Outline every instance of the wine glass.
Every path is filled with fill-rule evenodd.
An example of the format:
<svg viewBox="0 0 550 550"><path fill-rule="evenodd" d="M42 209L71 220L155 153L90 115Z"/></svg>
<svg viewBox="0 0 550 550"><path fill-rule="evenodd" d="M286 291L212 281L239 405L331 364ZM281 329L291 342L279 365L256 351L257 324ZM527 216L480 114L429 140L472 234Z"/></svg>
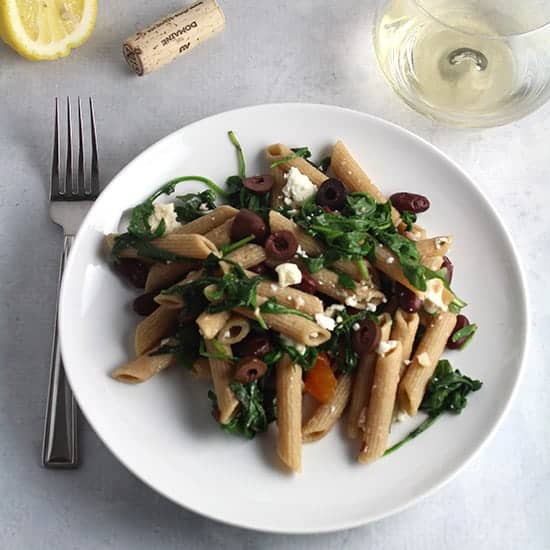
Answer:
<svg viewBox="0 0 550 550"><path fill-rule="evenodd" d="M504 124L526 115L542 105L550 96L550 1L539 0L380 0L374 23L374 46L381 69L394 90L414 109L432 118L451 125L466 127L486 127Z"/></svg>

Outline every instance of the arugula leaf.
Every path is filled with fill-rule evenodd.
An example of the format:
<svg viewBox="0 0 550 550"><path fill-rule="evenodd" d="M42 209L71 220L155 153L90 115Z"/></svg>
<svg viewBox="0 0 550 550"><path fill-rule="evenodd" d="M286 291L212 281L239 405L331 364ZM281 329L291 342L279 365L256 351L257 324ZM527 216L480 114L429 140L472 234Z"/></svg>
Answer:
<svg viewBox="0 0 550 550"><path fill-rule="evenodd" d="M252 309L257 308L257 287L262 278L259 276L249 278L240 266L235 265L233 269L220 278L217 278L215 291L207 298L213 302L205 309L209 313L215 313L241 307Z"/></svg>
<svg viewBox="0 0 550 550"><path fill-rule="evenodd" d="M269 391L260 385L260 381L257 380L247 384L243 384L238 382L231 382L230 387L240 404L236 414L229 423L221 426L226 432L235 435L239 435L249 439L254 438L257 433L262 433L267 431L268 425L276 419L276 399L273 391ZM215 392L209 391L208 396L212 403L214 410L218 407Z"/></svg>
<svg viewBox="0 0 550 550"><path fill-rule="evenodd" d="M453 371L451 364L448 360L440 360L426 390L420 409L428 414L428 418L402 440L386 450L384 456L393 452L415 437L419 435L432 425L439 416L445 412L460 414L467 404L467 396L472 392L477 391L483 386L481 381L472 379L464 375L457 369Z"/></svg>
<svg viewBox="0 0 550 550"><path fill-rule="evenodd" d="M313 274L318 272L325 267L325 258L323 254L316 257L302 257L301 260L304 264L309 272Z"/></svg>
<svg viewBox="0 0 550 550"><path fill-rule="evenodd" d="M176 261L184 259L182 256L175 254L159 248L154 245L148 240L143 240L136 236L130 233L125 233L117 236L111 254L114 258L118 258L122 250L129 248L135 248L139 257L147 258L161 262Z"/></svg>
<svg viewBox="0 0 550 550"><path fill-rule="evenodd" d="M401 219L406 225L406 230L408 231L412 231L413 227L413 223L417 222L417 217L416 213L409 211L404 211L402 212L401 213Z"/></svg>
<svg viewBox="0 0 550 550"><path fill-rule="evenodd" d="M187 323L178 327L174 335L169 339L168 343L161 345L158 349L148 355L152 356L164 354L174 354L179 364L188 369L192 369L194 361L199 357L200 344L202 341L198 327L195 323Z"/></svg>
<svg viewBox="0 0 550 550"><path fill-rule="evenodd" d="M292 148L293 153L282 158L277 160L270 164L270 168L273 168L289 161L293 160L297 158L302 158L307 159L311 157L311 153L308 147L302 147L298 148Z"/></svg>
<svg viewBox="0 0 550 550"><path fill-rule="evenodd" d="M212 190L208 189L198 193L191 193L180 196L177 197L178 202L175 208L177 215L177 221L181 223L189 222L202 216L216 207L215 202L215 194Z"/></svg>
<svg viewBox="0 0 550 550"><path fill-rule="evenodd" d="M302 317L309 320L313 321L313 317L306 313L296 309L290 308L280 304L272 297L263 303L259 308L261 313L274 314L290 314Z"/></svg>
<svg viewBox="0 0 550 550"><path fill-rule="evenodd" d="M453 334L450 340L455 343L465 338L466 338L460 349L464 349L464 348L470 341L473 337L478 328L477 324L468 324Z"/></svg>
<svg viewBox="0 0 550 550"><path fill-rule="evenodd" d="M278 353L277 361L279 360L284 353L288 354L292 361L300 365L305 373L306 372L313 367L317 359L318 353L318 349L315 347L306 347L305 352L301 353L296 347L291 345L278 335L273 340L273 344L275 348L275 352Z"/></svg>
<svg viewBox="0 0 550 550"><path fill-rule="evenodd" d="M332 157L328 156L322 159L317 167L321 172L326 173L331 163L331 158Z"/></svg>

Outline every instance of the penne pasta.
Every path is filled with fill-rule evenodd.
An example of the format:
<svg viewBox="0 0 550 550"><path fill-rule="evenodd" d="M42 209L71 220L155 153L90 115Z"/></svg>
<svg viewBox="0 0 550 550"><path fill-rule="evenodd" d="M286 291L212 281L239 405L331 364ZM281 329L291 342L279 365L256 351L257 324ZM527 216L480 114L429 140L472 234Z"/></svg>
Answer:
<svg viewBox="0 0 550 550"><path fill-rule="evenodd" d="M439 257L446 255L452 244L452 236L439 236L431 238L418 240L416 243L417 250L422 258Z"/></svg>
<svg viewBox="0 0 550 550"><path fill-rule="evenodd" d="M230 311L223 311L215 313L209 313L205 311L200 314L197 318L196 321L201 333L205 339L211 340L215 338L232 316Z"/></svg>
<svg viewBox="0 0 550 550"><path fill-rule="evenodd" d="M241 316L237 315L232 315L219 332L218 339L221 342L225 344L234 344L243 340L250 332L250 324L248 320Z"/></svg>
<svg viewBox="0 0 550 550"><path fill-rule="evenodd" d="M330 339L330 332L322 328L315 322L294 314L282 313L263 313L261 316L268 327L290 338L296 342L311 347L316 347ZM250 319L257 320L259 313L246 308L236 308L236 312ZM268 299L258 295L257 300L259 306Z"/></svg>
<svg viewBox="0 0 550 550"><path fill-rule="evenodd" d="M363 443L358 459L362 463L369 463L382 456L387 446L387 442L394 409L399 378L399 372L402 362L402 346L400 341L394 341L396 346L385 355L379 357L376 363L370 398L367 410L364 432Z"/></svg>
<svg viewBox="0 0 550 550"><path fill-rule="evenodd" d="M281 167L277 166L278 167L271 168L270 171L274 181L274 184L271 190L271 195L270 199L271 203L271 208L276 209L284 205L284 201L283 188L286 184L286 181L284 177L284 172Z"/></svg>
<svg viewBox="0 0 550 550"><path fill-rule="evenodd" d="M346 432L349 438L356 439L360 433L360 424L361 414L366 415L366 409L368 405L374 372L374 368L377 356L373 353L369 354L365 354L359 358L357 369L352 385L352 389L350 403L346 424Z"/></svg>
<svg viewBox="0 0 550 550"><path fill-rule="evenodd" d="M425 392L426 387L435 369L447 342L456 324L456 314L449 312L443 312L436 316L428 326L415 352L414 356L399 385L399 408L412 416L417 413L419 407Z"/></svg>
<svg viewBox="0 0 550 550"><path fill-rule="evenodd" d="M320 405L302 428L302 439L303 443L316 441L324 437L333 427L344 411L348 403L351 394L352 378L352 374L344 374L339 377L333 398L327 403Z"/></svg>
<svg viewBox="0 0 550 550"><path fill-rule="evenodd" d="M221 247L231 243L231 239L230 234L234 218L229 218L224 222L220 225L207 232L204 237L211 241L217 248L221 248Z"/></svg>
<svg viewBox="0 0 550 550"><path fill-rule="evenodd" d="M408 313L399 308L398 308L394 316L394 320L391 335L391 340L400 341L402 346L402 362L399 373L399 377L402 377L407 366L412 350L416 334L419 324L419 313Z"/></svg>
<svg viewBox="0 0 550 550"><path fill-rule="evenodd" d="M292 166L293 167L297 168L300 172L308 177L314 185L319 186L327 179L326 175L302 158L294 158L277 165L284 172L288 172ZM274 162L286 157L293 155L293 151L285 145L279 143L271 145L266 148L266 158L270 166Z"/></svg>
<svg viewBox="0 0 550 550"><path fill-rule="evenodd" d="M442 267L443 261L443 257L439 256L434 256L430 257L422 258L422 264L429 269L433 271L437 271L438 270Z"/></svg>
<svg viewBox="0 0 550 550"><path fill-rule="evenodd" d="M302 436L301 429L302 407L302 368L290 360L289 356L285 354L279 362L276 368L276 392L278 413L277 418L278 435L277 440L277 453L283 463L293 472L301 472L301 452Z"/></svg>
<svg viewBox="0 0 550 550"><path fill-rule="evenodd" d="M238 214L238 210L228 205L221 205L211 212L181 226L174 230L174 233L199 234L204 235L210 231L224 223L227 220L234 217Z"/></svg>
<svg viewBox="0 0 550 550"><path fill-rule="evenodd" d="M185 258L198 259L204 259L212 253L217 254L219 253L216 245L203 235L193 234L180 234L170 233L162 237L151 241L152 245L171 253Z"/></svg>
<svg viewBox="0 0 550 550"><path fill-rule="evenodd" d="M425 229L417 224L413 224L411 231L407 231L405 224L401 223L398 228L401 233L410 240L419 242L417 241L425 240L427 237L427 233Z"/></svg>
<svg viewBox="0 0 550 550"><path fill-rule="evenodd" d="M149 270L145 286L145 292L154 292L169 287L190 271L197 268L198 264L191 260L187 261L183 260L178 262L166 263L154 263Z"/></svg>
<svg viewBox="0 0 550 550"><path fill-rule="evenodd" d="M184 301L182 296L175 294L158 294L154 299L157 304L176 309L181 309L184 305ZM184 279L176 284L181 286L199 279L203 276L203 270L196 270L188 273Z"/></svg>
<svg viewBox="0 0 550 550"><path fill-rule="evenodd" d="M210 364L208 359L204 357L199 357L193 364L191 371L193 377L198 380L211 380L212 378Z"/></svg>
<svg viewBox="0 0 550 550"><path fill-rule="evenodd" d="M219 358L209 357L209 361L214 388L217 399L219 412L219 422L226 425L232 418L239 404L239 403L230 388L230 383L232 380L234 368L230 362ZM214 345L213 340L205 340L206 351L211 354L219 354L221 349L226 355L231 356L231 347L226 344L222 344Z"/></svg>
<svg viewBox="0 0 550 550"><path fill-rule="evenodd" d="M104 236L103 241L103 247L106 254L108 256L110 255L114 246L116 238L118 234L111 233ZM121 258L134 259L138 259L139 257L136 250L133 248L127 248L120 251L119 256ZM144 261L149 261L151 260L144 259Z"/></svg>
<svg viewBox="0 0 550 550"><path fill-rule="evenodd" d="M249 243L227 254L224 258L240 265L244 270L255 266L265 261L266 257L265 250L262 246Z"/></svg>
<svg viewBox="0 0 550 550"><path fill-rule="evenodd" d="M286 306L306 313L313 316L324 311L323 303L320 299L313 295L290 287L281 287L276 283L264 281L259 283L257 288L258 294L268 298L273 297L281 304ZM250 272L251 277L256 274Z"/></svg>
<svg viewBox="0 0 550 550"><path fill-rule="evenodd" d="M162 305L139 323L136 328L134 340L134 347L136 356L140 356L154 348L161 340L173 327L176 323L178 314L178 310Z"/></svg>
<svg viewBox="0 0 550 550"><path fill-rule="evenodd" d="M172 354L161 354L159 355L141 355L122 366L114 370L111 375L115 380L131 384L135 384L143 382L147 380L166 368L172 366L176 361L176 357Z"/></svg>

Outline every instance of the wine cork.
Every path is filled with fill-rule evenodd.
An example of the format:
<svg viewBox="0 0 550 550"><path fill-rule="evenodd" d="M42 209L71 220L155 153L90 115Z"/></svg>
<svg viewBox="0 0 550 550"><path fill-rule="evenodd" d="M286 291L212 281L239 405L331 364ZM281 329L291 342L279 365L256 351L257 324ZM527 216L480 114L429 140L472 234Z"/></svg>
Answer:
<svg viewBox="0 0 550 550"><path fill-rule="evenodd" d="M130 68L139 76L147 74L172 61L179 56L188 52L201 42L221 31L224 27L225 19L223 12L215 0L201 0L177 12L165 17L143 30L128 38L123 45L123 54Z"/></svg>

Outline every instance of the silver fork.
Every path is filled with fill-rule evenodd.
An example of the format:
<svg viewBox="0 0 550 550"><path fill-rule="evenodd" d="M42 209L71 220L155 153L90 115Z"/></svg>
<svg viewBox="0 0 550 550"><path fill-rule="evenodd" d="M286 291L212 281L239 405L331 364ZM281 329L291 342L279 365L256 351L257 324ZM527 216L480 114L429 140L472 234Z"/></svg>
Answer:
<svg viewBox="0 0 550 550"><path fill-rule="evenodd" d="M59 99L55 99L55 118L54 141L50 192L50 214L52 221L61 226L64 231L64 245L60 263L57 300L59 297L59 289L64 268L75 235L83 218L99 194L99 178L96 129L93 104L91 97L89 101L90 131L90 143L91 157L89 161L89 177L85 178L84 127L81 101L78 97L78 162L77 177L73 179L73 159L71 109L70 98L67 98L67 138L64 175L62 170L60 126L59 119ZM46 468L76 468L78 463L77 407L71 390L66 380L59 348L56 311L52 348L48 396L43 439L42 462Z"/></svg>

